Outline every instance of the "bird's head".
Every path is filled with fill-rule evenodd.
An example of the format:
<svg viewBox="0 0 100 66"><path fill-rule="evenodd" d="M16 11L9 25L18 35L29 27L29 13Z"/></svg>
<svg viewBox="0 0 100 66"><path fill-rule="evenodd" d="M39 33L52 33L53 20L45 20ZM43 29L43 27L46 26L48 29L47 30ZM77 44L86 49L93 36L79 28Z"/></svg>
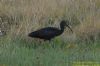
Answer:
<svg viewBox="0 0 100 66"><path fill-rule="evenodd" d="M73 34L73 31L70 26L68 21L62 20L60 24L61 28L64 29L66 27L68 27L71 31Z"/></svg>

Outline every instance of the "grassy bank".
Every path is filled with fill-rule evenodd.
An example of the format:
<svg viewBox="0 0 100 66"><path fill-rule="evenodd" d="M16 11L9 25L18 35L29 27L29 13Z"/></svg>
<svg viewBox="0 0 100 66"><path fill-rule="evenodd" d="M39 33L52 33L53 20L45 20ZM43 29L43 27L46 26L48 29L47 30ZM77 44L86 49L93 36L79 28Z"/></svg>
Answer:
<svg viewBox="0 0 100 66"><path fill-rule="evenodd" d="M100 62L100 17L100 1L98 0L0 0L0 30L4 32L5 35L4 36L0 36L0 66L71 66L74 64L72 63L81 62ZM71 26L73 33L72 33L66 28L63 34L60 36L54 39L50 42L46 41L47 42L42 41L42 42L38 39L33 39L28 37L28 33L29 33L32 31L45 27L49 26L58 27L59 29L59 24L61 20L67 20Z"/></svg>
<svg viewBox="0 0 100 66"><path fill-rule="evenodd" d="M73 44L74 43L69 43L61 41L58 42L56 38L55 41L49 42L51 43L46 42L40 43L43 45L38 45L36 46L35 42L26 42L26 40L24 40L20 39L22 40L15 39L17 40L9 41L4 40L4 42L0 41L0 65L3 66L71 66L73 63L78 62L94 62L92 63L96 62L100 62L100 55L99 51L100 45L100 41L98 41L94 43L84 43L80 42L82 43L77 42Z"/></svg>

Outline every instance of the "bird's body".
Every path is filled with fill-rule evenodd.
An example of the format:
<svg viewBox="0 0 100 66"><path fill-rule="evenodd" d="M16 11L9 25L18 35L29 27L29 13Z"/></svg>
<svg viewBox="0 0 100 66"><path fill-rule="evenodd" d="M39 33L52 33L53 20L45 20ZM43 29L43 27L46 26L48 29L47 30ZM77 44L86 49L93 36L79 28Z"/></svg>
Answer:
<svg viewBox="0 0 100 66"><path fill-rule="evenodd" d="M33 32L29 33L30 38L31 37L38 38L46 40L50 40L55 37L61 35L64 31L65 25L66 25L65 21L62 21L60 24L61 29L60 29L53 27L49 27L43 28ZM71 29L68 25L66 26L69 27Z"/></svg>
<svg viewBox="0 0 100 66"><path fill-rule="evenodd" d="M46 40L50 40L56 36L60 35L62 32L60 32L60 30L56 28L50 27L46 27L48 28L43 28L37 31L35 31L29 34L30 37L38 38ZM51 37L51 35L52 35L52 36Z"/></svg>

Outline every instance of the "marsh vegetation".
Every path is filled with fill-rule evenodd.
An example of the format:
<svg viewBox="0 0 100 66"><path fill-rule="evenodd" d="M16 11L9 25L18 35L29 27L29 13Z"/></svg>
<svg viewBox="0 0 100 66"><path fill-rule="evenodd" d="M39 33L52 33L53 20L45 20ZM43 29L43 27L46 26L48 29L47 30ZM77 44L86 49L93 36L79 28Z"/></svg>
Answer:
<svg viewBox="0 0 100 66"><path fill-rule="evenodd" d="M0 36L0 66L72 66L73 62L100 62L100 0L0 0L0 28L2 32L3 30L4 35L2 36ZM72 29L73 29L73 33L70 33L70 32L67 28L62 35L55 38L50 42L46 41L47 42L42 42L38 39L33 39L28 37L28 33L29 33L36 30L41 28L50 26L53 27L58 27L61 20L68 20L70 24Z"/></svg>

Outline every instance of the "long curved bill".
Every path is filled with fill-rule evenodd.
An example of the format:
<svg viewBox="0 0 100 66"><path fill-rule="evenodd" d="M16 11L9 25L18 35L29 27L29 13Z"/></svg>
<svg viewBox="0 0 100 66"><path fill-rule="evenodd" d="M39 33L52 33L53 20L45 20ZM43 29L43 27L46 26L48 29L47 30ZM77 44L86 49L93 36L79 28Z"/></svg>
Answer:
<svg viewBox="0 0 100 66"><path fill-rule="evenodd" d="M69 25L66 26L71 30L72 34L73 32L73 31Z"/></svg>

